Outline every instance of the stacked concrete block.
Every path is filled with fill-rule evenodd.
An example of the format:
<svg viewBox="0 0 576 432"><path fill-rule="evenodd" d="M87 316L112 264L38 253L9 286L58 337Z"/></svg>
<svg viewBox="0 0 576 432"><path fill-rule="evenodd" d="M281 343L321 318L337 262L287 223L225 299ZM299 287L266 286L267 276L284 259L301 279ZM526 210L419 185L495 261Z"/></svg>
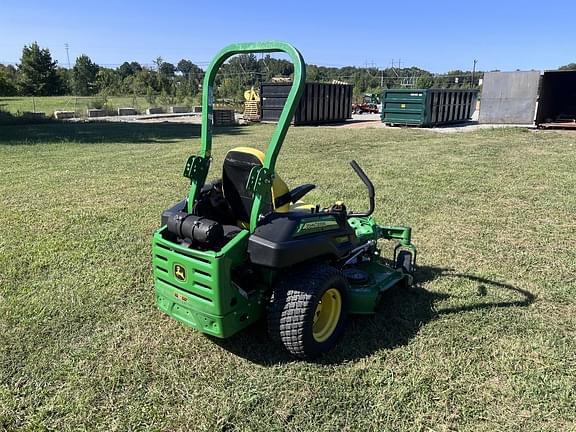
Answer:
<svg viewBox="0 0 576 432"><path fill-rule="evenodd" d="M117 111L119 116L137 115L138 114L136 109L131 107L124 107L122 108L118 108L118 110Z"/></svg>
<svg viewBox="0 0 576 432"><path fill-rule="evenodd" d="M188 113L189 111L190 110L186 107L182 106L171 106L170 109L170 113Z"/></svg>
<svg viewBox="0 0 576 432"><path fill-rule="evenodd" d="M54 118L58 120L66 119L70 119L75 117L75 112L73 111L54 111Z"/></svg>
<svg viewBox="0 0 576 432"><path fill-rule="evenodd" d="M88 109L87 112L87 116L90 118L104 117L107 116L107 112L106 109Z"/></svg>
<svg viewBox="0 0 576 432"><path fill-rule="evenodd" d="M46 118L46 114L43 112L23 112L22 115L23 118L33 120L37 120L44 119Z"/></svg>
<svg viewBox="0 0 576 432"><path fill-rule="evenodd" d="M146 114L150 115L157 114L162 114L164 111L162 107L150 107L146 110Z"/></svg>
<svg viewBox="0 0 576 432"><path fill-rule="evenodd" d="M234 110L230 109L218 109L213 111L214 125L217 126L226 126L235 124L235 115Z"/></svg>

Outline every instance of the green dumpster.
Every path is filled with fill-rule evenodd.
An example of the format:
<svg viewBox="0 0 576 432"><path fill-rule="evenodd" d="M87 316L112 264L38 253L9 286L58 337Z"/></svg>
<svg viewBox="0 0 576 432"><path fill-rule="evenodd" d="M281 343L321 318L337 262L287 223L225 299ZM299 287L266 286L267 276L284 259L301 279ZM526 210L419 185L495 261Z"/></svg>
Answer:
<svg viewBox="0 0 576 432"><path fill-rule="evenodd" d="M468 121L474 112L477 98L478 90L462 89L390 89L384 91L382 98L382 111L381 116L382 122L388 125L408 125L426 127L431 127L441 125Z"/></svg>

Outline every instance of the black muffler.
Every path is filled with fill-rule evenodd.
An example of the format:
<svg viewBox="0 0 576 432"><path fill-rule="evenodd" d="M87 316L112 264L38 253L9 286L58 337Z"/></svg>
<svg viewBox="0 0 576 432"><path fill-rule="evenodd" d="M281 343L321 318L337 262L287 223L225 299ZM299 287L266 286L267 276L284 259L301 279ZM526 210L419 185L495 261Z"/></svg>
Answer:
<svg viewBox="0 0 576 432"><path fill-rule="evenodd" d="M183 212L178 212L169 217L167 221L167 227L168 231L183 239L188 239L194 242L210 247L214 247L221 244L224 240L224 231L222 225L215 221L203 217L197 216Z"/></svg>

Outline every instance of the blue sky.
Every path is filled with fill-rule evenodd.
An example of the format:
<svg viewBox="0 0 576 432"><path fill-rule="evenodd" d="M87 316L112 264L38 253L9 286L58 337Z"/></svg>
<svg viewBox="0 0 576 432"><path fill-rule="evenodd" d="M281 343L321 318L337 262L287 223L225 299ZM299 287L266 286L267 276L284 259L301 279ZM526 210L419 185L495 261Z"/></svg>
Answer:
<svg viewBox="0 0 576 432"><path fill-rule="evenodd" d="M277 39L289 41L300 49L308 63L337 66L374 64L379 67L386 67L400 59L402 66L418 66L438 73L456 69L471 69L473 60L478 59L478 68L483 70L550 69L576 60L576 24L576 2L561 0L555 2L506 0L464 1L359 1L355 2L289 1L226 1L222 0L196 1L66 1L2 0L0 4L0 62L19 62L22 46L37 40L41 46L49 48L61 65L66 65L65 43L69 44L71 61L84 52L100 65L111 65L133 60L148 64L159 55L171 63L185 57L203 66L223 46L232 42Z"/></svg>

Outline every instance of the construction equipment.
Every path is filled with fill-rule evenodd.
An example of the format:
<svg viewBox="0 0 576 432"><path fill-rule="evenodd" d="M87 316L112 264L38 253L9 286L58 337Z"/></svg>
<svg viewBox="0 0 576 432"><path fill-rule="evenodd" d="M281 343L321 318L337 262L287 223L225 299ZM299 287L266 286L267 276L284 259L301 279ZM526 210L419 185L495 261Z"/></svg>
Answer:
<svg viewBox="0 0 576 432"><path fill-rule="evenodd" d="M246 101L260 101L260 97L258 91L254 89L253 85L250 90L246 90L244 93L245 102Z"/></svg>
<svg viewBox="0 0 576 432"><path fill-rule="evenodd" d="M204 80L202 102L201 148L198 155L189 156L183 173L191 182L187 197L161 215L161 227L153 234L152 257L157 307L168 315L206 334L226 339L266 316L269 334L296 357L312 358L331 349L342 335L348 314L372 314L385 291L397 285L410 285L416 260L416 249L411 241L411 228L379 225L372 216L375 205L375 193L372 183L357 163L352 161L351 166L368 189L369 209L363 212L350 211L340 200L326 207L306 204L300 200L316 185L304 184L290 190L275 171L277 158L305 85L305 63L299 51L285 42L233 43L219 52L207 69ZM285 52L294 64L293 84L266 152L248 147L237 147L226 153L220 179L206 182L211 163L212 139L213 87L217 69L232 55L252 52ZM390 261L380 256L380 239L397 241Z"/></svg>
<svg viewBox="0 0 576 432"><path fill-rule="evenodd" d="M352 111L354 114L373 113L379 113L379 109L378 105L380 104L380 100L377 94L369 93L364 94L360 103L352 103Z"/></svg>
<svg viewBox="0 0 576 432"><path fill-rule="evenodd" d="M258 92L252 86L251 89L244 92L245 101L244 106L244 113L243 117L245 121L246 120L256 122L261 120L261 109L260 96Z"/></svg>

